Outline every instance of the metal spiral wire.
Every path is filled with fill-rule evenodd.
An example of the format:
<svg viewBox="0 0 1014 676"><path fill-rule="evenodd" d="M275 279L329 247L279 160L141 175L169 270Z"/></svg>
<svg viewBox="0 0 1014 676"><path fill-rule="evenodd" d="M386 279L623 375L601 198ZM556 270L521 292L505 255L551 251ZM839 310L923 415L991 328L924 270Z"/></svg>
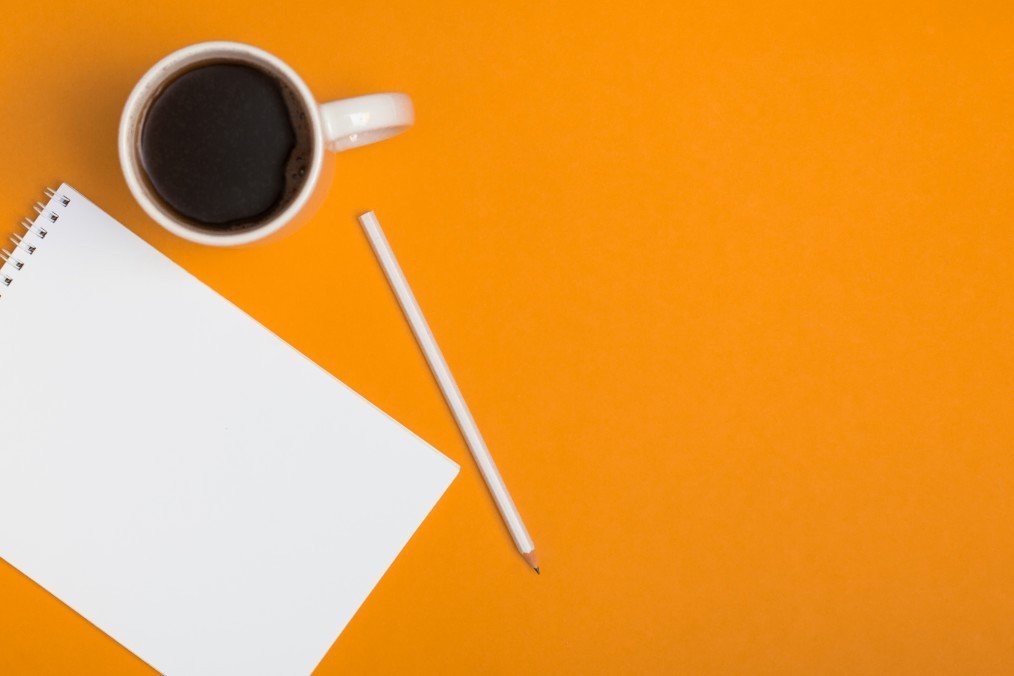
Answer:
<svg viewBox="0 0 1014 676"><path fill-rule="evenodd" d="M58 222L61 216L61 210L69 205L71 201L69 197L52 188L45 188L45 194L48 199L47 203L37 202L33 205L36 217L22 219L20 225L26 232L11 235L8 240L14 245L9 248L0 248L0 299L4 298L2 293L13 284L17 272L23 269L32 256L37 252L40 240L44 240L49 233L48 227Z"/></svg>

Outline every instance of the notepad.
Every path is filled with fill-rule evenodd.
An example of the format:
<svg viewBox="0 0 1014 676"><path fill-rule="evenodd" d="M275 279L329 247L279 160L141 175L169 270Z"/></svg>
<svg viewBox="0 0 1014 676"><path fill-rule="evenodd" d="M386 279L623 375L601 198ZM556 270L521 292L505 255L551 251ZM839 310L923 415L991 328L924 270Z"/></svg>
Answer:
<svg viewBox="0 0 1014 676"><path fill-rule="evenodd" d="M164 674L306 674L318 663L458 472L456 465L64 184L39 205L0 271L0 556L156 669Z"/></svg>

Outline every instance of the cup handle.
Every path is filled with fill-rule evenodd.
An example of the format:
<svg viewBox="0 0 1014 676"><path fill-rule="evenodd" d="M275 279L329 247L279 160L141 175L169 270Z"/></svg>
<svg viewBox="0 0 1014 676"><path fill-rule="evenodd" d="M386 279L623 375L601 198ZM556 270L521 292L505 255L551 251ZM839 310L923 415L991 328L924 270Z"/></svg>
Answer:
<svg viewBox="0 0 1014 676"><path fill-rule="evenodd" d="M333 152L337 152L372 143L391 137L408 129L414 123L414 111L410 96L400 93L380 93L328 102L320 105L320 110L326 147Z"/></svg>

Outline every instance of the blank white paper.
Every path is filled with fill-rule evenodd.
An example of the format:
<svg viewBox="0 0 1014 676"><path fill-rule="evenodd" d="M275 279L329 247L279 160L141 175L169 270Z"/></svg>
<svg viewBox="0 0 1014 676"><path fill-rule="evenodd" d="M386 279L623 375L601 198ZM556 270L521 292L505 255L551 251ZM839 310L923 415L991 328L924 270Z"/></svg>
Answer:
<svg viewBox="0 0 1014 676"><path fill-rule="evenodd" d="M0 555L163 674L307 674L315 667L457 473L457 466L64 184L26 238L36 253L17 250L21 270L8 263L0 271L12 284L0 287L0 365L4 395L0 407Z"/></svg>

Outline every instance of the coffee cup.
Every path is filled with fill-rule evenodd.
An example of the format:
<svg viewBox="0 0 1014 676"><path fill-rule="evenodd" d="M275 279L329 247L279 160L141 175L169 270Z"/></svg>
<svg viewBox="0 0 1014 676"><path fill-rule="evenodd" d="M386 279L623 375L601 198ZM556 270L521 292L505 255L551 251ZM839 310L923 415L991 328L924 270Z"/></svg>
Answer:
<svg viewBox="0 0 1014 676"><path fill-rule="evenodd" d="M280 237L305 223L322 200L329 185L334 153L386 139L409 128L415 119L410 98L402 93L380 93L319 104L298 74L277 56L247 44L218 41L195 44L169 54L144 74L129 96L120 121L118 144L121 166L129 189L147 214L168 231L195 243L221 247L245 245Z"/></svg>

